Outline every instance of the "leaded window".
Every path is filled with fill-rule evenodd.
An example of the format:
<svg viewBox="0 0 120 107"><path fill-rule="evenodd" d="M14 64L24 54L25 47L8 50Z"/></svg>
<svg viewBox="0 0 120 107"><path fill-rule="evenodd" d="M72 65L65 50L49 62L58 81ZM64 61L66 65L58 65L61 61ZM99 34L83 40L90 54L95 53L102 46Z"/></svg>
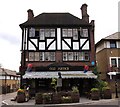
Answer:
<svg viewBox="0 0 120 107"><path fill-rule="evenodd" d="M79 58L78 57L79 52L78 54L78 52L74 52L73 56L75 61L78 61Z"/></svg>
<svg viewBox="0 0 120 107"><path fill-rule="evenodd" d="M34 52L30 52L29 55L29 61L34 61Z"/></svg>
<svg viewBox="0 0 120 107"><path fill-rule="evenodd" d="M29 61L55 61L55 52L29 52Z"/></svg>
<svg viewBox="0 0 120 107"><path fill-rule="evenodd" d="M89 61L89 52L63 52L63 61Z"/></svg>

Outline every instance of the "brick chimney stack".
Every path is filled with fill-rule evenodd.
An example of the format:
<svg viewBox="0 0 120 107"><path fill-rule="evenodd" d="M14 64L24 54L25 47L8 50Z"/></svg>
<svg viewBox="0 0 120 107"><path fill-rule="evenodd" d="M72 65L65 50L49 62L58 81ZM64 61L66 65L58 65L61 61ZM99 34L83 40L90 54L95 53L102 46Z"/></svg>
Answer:
<svg viewBox="0 0 120 107"><path fill-rule="evenodd" d="M82 19L88 23L89 23L89 15L87 13L87 4L83 4L81 7Z"/></svg>
<svg viewBox="0 0 120 107"><path fill-rule="evenodd" d="M30 20L34 18L34 15L33 10L30 9L26 12L28 12L28 20Z"/></svg>

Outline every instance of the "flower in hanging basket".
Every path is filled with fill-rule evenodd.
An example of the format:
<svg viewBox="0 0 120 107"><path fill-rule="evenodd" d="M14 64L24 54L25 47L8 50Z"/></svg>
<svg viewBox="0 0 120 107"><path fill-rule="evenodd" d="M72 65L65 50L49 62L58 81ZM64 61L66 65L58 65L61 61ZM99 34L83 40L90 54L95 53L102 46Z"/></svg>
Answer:
<svg viewBox="0 0 120 107"><path fill-rule="evenodd" d="M18 89L17 92L17 94L25 94L25 93L24 89Z"/></svg>

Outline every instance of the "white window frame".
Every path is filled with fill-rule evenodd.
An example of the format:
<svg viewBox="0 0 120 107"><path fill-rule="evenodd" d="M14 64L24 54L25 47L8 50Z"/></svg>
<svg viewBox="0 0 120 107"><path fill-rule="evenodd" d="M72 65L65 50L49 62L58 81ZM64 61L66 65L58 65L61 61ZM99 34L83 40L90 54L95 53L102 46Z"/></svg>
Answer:
<svg viewBox="0 0 120 107"><path fill-rule="evenodd" d="M111 59L116 59L117 66L118 68L118 59L120 59L120 57L110 57L109 60L110 67L112 67Z"/></svg>

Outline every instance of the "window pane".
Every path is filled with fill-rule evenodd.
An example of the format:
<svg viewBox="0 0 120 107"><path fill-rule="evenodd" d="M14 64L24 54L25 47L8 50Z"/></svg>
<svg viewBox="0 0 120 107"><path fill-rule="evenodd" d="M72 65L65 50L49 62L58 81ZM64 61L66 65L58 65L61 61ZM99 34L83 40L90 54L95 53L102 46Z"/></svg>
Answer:
<svg viewBox="0 0 120 107"><path fill-rule="evenodd" d="M116 48L116 41L110 41L110 48Z"/></svg>
<svg viewBox="0 0 120 107"><path fill-rule="evenodd" d="M44 61L44 52L40 52L40 61Z"/></svg>
<svg viewBox="0 0 120 107"><path fill-rule="evenodd" d="M67 52L63 52L63 61L67 61Z"/></svg>
<svg viewBox="0 0 120 107"><path fill-rule="evenodd" d="M35 29L35 37L39 37L39 29Z"/></svg>
<svg viewBox="0 0 120 107"><path fill-rule="evenodd" d="M34 52L29 52L29 61L34 61Z"/></svg>
<svg viewBox="0 0 120 107"><path fill-rule="evenodd" d="M68 37L72 37L72 29L68 29Z"/></svg>
<svg viewBox="0 0 120 107"><path fill-rule="evenodd" d="M73 29L73 38L74 40L78 40L78 34L77 29Z"/></svg>
<svg viewBox="0 0 120 107"><path fill-rule="evenodd" d="M111 59L111 64L113 67L117 67L117 64L116 59Z"/></svg>
<svg viewBox="0 0 120 107"><path fill-rule="evenodd" d="M83 29L83 37L88 37L88 29Z"/></svg>
<svg viewBox="0 0 120 107"><path fill-rule="evenodd" d="M74 55L73 56L75 61L79 60L78 59L78 52L74 52Z"/></svg>
<svg viewBox="0 0 120 107"><path fill-rule="evenodd" d="M49 61L50 59L50 57L49 52L45 52L45 61Z"/></svg>
<svg viewBox="0 0 120 107"><path fill-rule="evenodd" d="M33 28L32 27L29 31L29 37L35 37L35 29Z"/></svg>
<svg viewBox="0 0 120 107"><path fill-rule="evenodd" d="M51 61L55 61L55 53L54 52L50 52L51 57L50 58Z"/></svg>
<svg viewBox="0 0 120 107"><path fill-rule="evenodd" d="M50 29L45 29L45 37L50 37Z"/></svg>
<svg viewBox="0 0 120 107"><path fill-rule="evenodd" d="M55 37L55 29L50 29L51 37Z"/></svg>
<svg viewBox="0 0 120 107"><path fill-rule="evenodd" d="M80 36L83 37L83 31L81 27L79 27L81 28L77 30L80 30Z"/></svg>
<svg viewBox="0 0 120 107"><path fill-rule="evenodd" d="M44 40L45 39L44 30L45 29L40 29L40 40Z"/></svg>
<svg viewBox="0 0 120 107"><path fill-rule="evenodd" d="M35 61L39 61L39 52L35 52Z"/></svg>
<svg viewBox="0 0 120 107"><path fill-rule="evenodd" d="M81 52L79 54L79 60L84 60L84 54L85 53Z"/></svg>
<svg viewBox="0 0 120 107"><path fill-rule="evenodd" d="M84 58L87 62L89 59L89 53L85 53L85 58Z"/></svg>
<svg viewBox="0 0 120 107"><path fill-rule="evenodd" d="M67 29L62 29L62 31L63 37L67 37Z"/></svg>
<svg viewBox="0 0 120 107"><path fill-rule="evenodd" d="M73 52L68 52L68 60L71 61L73 60Z"/></svg>

